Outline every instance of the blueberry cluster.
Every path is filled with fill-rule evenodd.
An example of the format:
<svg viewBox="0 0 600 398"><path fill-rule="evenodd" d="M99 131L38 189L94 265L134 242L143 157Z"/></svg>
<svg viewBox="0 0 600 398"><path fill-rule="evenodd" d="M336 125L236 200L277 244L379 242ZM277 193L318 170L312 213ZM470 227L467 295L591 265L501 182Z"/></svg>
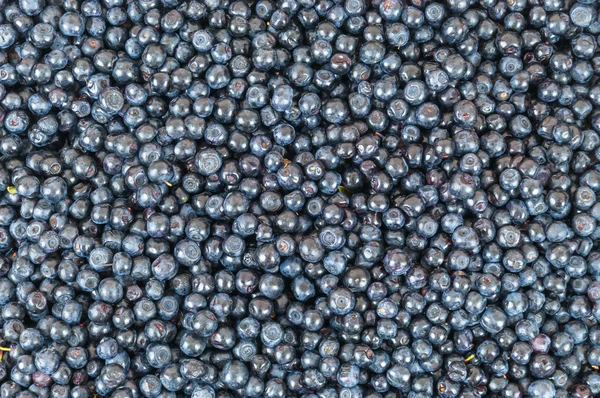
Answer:
<svg viewBox="0 0 600 398"><path fill-rule="evenodd" d="M600 25L598 0L6 0L0 4L0 398L286 398L589 398L600 395L600 154Z"/></svg>

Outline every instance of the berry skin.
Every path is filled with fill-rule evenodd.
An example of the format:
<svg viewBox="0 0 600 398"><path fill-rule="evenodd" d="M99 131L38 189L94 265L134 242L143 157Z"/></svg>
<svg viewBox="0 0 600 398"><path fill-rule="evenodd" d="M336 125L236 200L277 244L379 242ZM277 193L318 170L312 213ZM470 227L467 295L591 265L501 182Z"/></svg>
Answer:
<svg viewBox="0 0 600 398"><path fill-rule="evenodd" d="M0 15L0 381L1 397L256 397L275 398L394 397L400 390L411 397L590 397L600 395L600 305L599 203L600 101L597 6L593 0L429 1L229 1L86 1L7 0Z"/></svg>

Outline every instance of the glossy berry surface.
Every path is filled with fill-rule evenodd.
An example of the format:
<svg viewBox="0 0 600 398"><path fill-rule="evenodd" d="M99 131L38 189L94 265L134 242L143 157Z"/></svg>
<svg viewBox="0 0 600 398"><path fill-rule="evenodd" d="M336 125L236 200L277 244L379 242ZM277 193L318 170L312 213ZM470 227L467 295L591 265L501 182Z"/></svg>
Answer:
<svg viewBox="0 0 600 398"><path fill-rule="evenodd" d="M407 0L189 0L7 0L0 7L0 398L119 398L425 398L539 398L600 396L600 83L600 16L596 0L455 0L433 1Z"/></svg>

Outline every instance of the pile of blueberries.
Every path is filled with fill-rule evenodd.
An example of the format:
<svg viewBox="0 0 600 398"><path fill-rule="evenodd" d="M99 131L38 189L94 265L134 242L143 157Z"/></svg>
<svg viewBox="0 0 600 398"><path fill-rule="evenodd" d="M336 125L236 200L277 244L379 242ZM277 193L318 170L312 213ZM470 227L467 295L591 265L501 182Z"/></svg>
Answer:
<svg viewBox="0 0 600 398"><path fill-rule="evenodd" d="M5 0L0 1L0 398L286 398L591 398L600 394L600 36L598 0Z"/></svg>

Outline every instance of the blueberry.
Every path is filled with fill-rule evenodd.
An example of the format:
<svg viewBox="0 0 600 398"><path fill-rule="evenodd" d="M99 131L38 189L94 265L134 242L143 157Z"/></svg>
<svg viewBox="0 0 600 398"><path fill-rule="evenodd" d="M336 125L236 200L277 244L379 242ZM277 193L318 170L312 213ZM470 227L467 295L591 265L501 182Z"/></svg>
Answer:
<svg viewBox="0 0 600 398"><path fill-rule="evenodd" d="M595 54L599 31L593 1L544 0L527 8L526 1L482 2L476 7L464 0L436 3L367 2L261 1L252 6L237 0L223 8L214 0L187 3L109 0L53 5L39 0L7 2L0 37L0 103L3 107L0 172L0 285L4 338L12 359L0 366L2 395L97 395L162 397L167 395L277 397L388 396L396 388L416 397L494 394L509 397L590 396L600 390L592 368L600 364L598 331L588 320L597 315L599 256L593 244L600 212L595 200L600 181L596 168L599 90L592 78L600 64Z"/></svg>
<svg viewBox="0 0 600 398"><path fill-rule="evenodd" d="M84 21L81 15L75 12L70 11L65 13L60 17L59 24L60 31L66 36L79 36L83 33L84 29Z"/></svg>

